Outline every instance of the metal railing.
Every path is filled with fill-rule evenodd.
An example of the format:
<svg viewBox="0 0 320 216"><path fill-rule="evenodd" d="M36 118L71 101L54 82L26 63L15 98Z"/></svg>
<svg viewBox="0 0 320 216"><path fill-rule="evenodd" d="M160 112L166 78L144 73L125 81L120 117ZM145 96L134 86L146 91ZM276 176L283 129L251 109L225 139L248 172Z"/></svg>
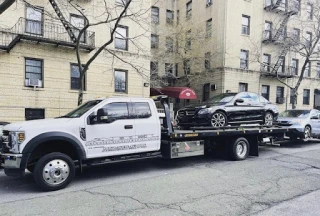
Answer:
<svg viewBox="0 0 320 216"><path fill-rule="evenodd" d="M288 67L281 67L278 69L278 73L279 77L290 77L294 75L296 75L296 68L289 66L290 67L286 66ZM274 70L273 72L273 68L277 66L275 64L271 64L269 65L261 65L261 73L272 76L276 76L277 74Z"/></svg>
<svg viewBox="0 0 320 216"><path fill-rule="evenodd" d="M16 36L21 35L29 40L33 40L38 41L56 43L63 46L65 44L71 45L74 44L70 38L70 37L63 25L59 23L52 21L41 21L31 20L23 18L19 18L18 22L10 29L0 29L0 46L5 46L9 45ZM88 46L94 48L95 44L95 32L86 31L82 36L80 42L80 46ZM78 29L74 29L75 35L77 35L79 31Z"/></svg>

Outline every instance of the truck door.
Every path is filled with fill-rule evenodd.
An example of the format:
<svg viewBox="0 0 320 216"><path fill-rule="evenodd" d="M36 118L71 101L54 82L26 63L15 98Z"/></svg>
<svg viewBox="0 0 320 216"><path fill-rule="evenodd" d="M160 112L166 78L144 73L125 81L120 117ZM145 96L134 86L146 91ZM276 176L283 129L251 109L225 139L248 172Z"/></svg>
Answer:
<svg viewBox="0 0 320 216"><path fill-rule="evenodd" d="M94 123L86 125L86 145L87 157L90 158L110 156L117 155L130 154L135 152L137 147L135 146L136 142L134 120L129 114L129 103L125 101L123 102L110 101L110 103L106 104L103 108L107 113L107 121L102 123Z"/></svg>
<svg viewBox="0 0 320 216"><path fill-rule="evenodd" d="M159 116L155 107L147 100L133 100L131 104L134 112L135 120L135 129L136 137L138 138L137 145L145 146L147 148L137 148L136 151L137 152L155 151L160 150L160 132L161 132Z"/></svg>

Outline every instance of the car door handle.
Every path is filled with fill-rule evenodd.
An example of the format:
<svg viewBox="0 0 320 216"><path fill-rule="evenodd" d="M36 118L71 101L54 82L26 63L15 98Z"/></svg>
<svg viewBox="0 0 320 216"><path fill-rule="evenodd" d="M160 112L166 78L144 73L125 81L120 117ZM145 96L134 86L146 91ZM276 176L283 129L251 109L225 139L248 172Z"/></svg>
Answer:
<svg viewBox="0 0 320 216"><path fill-rule="evenodd" d="M125 125L124 128L127 129L133 129L133 125Z"/></svg>

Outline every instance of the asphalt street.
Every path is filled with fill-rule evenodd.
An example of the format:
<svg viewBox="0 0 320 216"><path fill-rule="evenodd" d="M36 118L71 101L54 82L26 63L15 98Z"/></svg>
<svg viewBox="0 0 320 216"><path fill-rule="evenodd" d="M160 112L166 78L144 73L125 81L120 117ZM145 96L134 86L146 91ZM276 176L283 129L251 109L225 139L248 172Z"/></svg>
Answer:
<svg viewBox="0 0 320 216"><path fill-rule="evenodd" d="M122 215L178 215L256 215L260 216L281 215L320 215L320 142L312 141L307 143L299 141L294 143L284 143L280 146L260 146L260 157L251 157L244 161L236 162L226 160L220 157L197 157L166 161L160 159L148 160L86 168L83 174L77 174L75 181L67 188L60 191L45 193L38 190L29 172L24 179L6 177L0 169L0 215Z"/></svg>

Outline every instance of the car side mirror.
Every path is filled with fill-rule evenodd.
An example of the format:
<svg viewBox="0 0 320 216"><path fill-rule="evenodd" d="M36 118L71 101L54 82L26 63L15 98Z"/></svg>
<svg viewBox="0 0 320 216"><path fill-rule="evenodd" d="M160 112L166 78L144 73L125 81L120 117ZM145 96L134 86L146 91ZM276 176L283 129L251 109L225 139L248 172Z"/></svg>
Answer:
<svg viewBox="0 0 320 216"><path fill-rule="evenodd" d="M235 100L235 105L237 105L239 103L243 103L244 101L244 100L240 98Z"/></svg>
<svg viewBox="0 0 320 216"><path fill-rule="evenodd" d="M97 113L97 123L110 123L110 119L109 119L107 110L106 110L102 108L98 110Z"/></svg>

